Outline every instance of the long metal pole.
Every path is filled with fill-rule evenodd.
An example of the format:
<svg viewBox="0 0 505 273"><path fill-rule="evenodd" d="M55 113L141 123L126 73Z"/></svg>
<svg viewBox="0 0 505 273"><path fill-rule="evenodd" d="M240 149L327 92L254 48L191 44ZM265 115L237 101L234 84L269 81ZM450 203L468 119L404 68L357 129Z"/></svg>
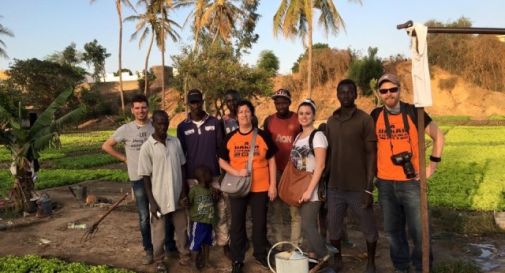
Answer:
<svg viewBox="0 0 505 273"><path fill-rule="evenodd" d="M429 273L430 268L429 264L430 250L429 217L428 212L428 203L427 194L428 188L426 174L425 149L425 135L424 112L424 108L422 107L417 108L418 116L417 122L419 131L418 135L419 157L419 163L420 171L419 169L420 183L420 208L422 228L422 257L423 273ZM449 28L447 27L428 27L428 33L451 34L492 34L496 35L505 34L505 28L484 28L462 27ZM402 24L397 25L397 29L403 29L413 26L413 21L410 20ZM414 31L412 35L416 35Z"/></svg>
<svg viewBox="0 0 505 273"><path fill-rule="evenodd" d="M482 34L501 35L505 35L505 28L493 28L471 27L428 27L428 33L441 34ZM410 20L402 24L397 25L397 29L404 29L413 26L413 21Z"/></svg>

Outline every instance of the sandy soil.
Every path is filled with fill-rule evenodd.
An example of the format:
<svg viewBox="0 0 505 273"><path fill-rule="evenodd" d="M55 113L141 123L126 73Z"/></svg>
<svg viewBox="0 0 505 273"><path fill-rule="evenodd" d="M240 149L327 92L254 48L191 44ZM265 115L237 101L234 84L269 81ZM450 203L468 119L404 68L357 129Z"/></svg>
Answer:
<svg viewBox="0 0 505 273"><path fill-rule="evenodd" d="M86 207L79 203L70 193L66 187L50 189L46 191L58 205L52 216L44 218L38 218L33 215L13 220L1 219L0 223L9 226L6 230L0 232L0 255L18 255L35 254L43 256L58 257L65 260L85 262L91 264L105 264L115 267L125 268L138 272L155 272L154 267L141 265L143 255L136 211L134 202L129 197L100 224L100 228L93 239L87 242L80 242L85 230L68 228L68 223L80 223L90 225L109 208L105 206ZM477 238L450 236L438 236L434 234L433 246L436 254L436 261L451 259L475 258L483 253L468 250L468 245L473 242L478 243L490 242L498 246L505 246L505 238ZM365 264L364 251L365 247L360 233L355 225L351 224L349 228L349 238L356 243L356 247L347 247L343 249L346 272L352 273L363 272ZM91 192L99 196L116 200L130 189L128 184L96 181L81 183L88 186ZM211 249L210 266L201 272L207 273L214 272L231 272L231 264L223 255L221 249L215 247ZM393 272L389 258L388 245L383 233L381 231L377 259L379 272ZM252 257L252 249L246 254L245 273L265 273L270 272L256 263ZM168 262L170 271L186 273L198 271L190 266L183 267L178 264L175 258L170 258ZM505 272L505 261L498 268L487 272ZM289 228L286 228L285 238L289 236ZM503 257L505 257L505 249L503 249ZM380 216L377 221L381 223ZM380 215L380 211L375 214Z"/></svg>

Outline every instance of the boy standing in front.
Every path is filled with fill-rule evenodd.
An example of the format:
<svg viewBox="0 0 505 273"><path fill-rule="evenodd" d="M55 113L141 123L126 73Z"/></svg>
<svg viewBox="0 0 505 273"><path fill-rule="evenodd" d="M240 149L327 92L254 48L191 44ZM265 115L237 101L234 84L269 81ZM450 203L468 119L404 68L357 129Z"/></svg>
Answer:
<svg viewBox="0 0 505 273"><path fill-rule="evenodd" d="M188 197L189 198L191 226L190 233L190 248L197 269L199 270L205 267L208 262L209 252L209 248L212 244L212 237L213 227L216 223L217 217L216 218L215 200L217 196L214 196L211 186L212 180L212 174L209 168L205 166L200 166L195 169L194 175L198 182L195 186L191 187Z"/></svg>

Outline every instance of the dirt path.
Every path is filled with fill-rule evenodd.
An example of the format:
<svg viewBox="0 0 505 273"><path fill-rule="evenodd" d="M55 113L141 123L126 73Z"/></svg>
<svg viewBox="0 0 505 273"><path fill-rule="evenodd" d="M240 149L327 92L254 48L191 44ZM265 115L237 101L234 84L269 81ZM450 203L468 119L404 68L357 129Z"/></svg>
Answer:
<svg viewBox="0 0 505 273"><path fill-rule="evenodd" d="M0 255L19 255L34 254L43 256L58 257L65 260L85 262L91 264L105 264L116 267L125 268L139 272L154 272L153 266L145 266L141 265L143 254L137 216L134 203L130 198L103 221L97 234L90 242L80 243L84 231L80 229L68 229L68 223L84 223L88 226L96 220L98 216L106 211L107 207L83 207L74 199L66 187L50 189L46 191L54 201L61 205L51 217L40 219L30 216L12 221L11 228L0 232ZM435 236L433 244L437 260L476 258L482 254L468 249L468 244L473 243L493 243L505 260L505 249L498 249L505 245L505 240L501 238L460 238ZM349 229L349 237L357 246L344 248L344 261L346 268L345 272L354 273L363 272L365 261L363 257L365 247L360 233L352 224ZM126 191L130 191L129 184L95 181L82 183L87 186L94 194L116 200ZM230 262L226 260L219 248L212 248L210 258L211 266L201 272L207 273L231 272ZM388 245L383 233L381 233L377 258L379 272L393 272L389 258ZM254 261L250 249L246 256L245 273L265 273L269 272ZM172 258L169 262L170 272L198 272L190 267L183 267L178 265L176 260ZM505 261L498 267L488 272L505 272ZM5 224L9 221L0 219L0 224ZM287 239L289 230L285 230Z"/></svg>

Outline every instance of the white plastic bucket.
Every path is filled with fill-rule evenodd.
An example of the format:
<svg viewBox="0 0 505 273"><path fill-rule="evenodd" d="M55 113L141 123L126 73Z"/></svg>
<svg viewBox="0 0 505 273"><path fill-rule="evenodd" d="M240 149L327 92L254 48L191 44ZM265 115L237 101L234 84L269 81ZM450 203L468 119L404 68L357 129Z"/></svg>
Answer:
<svg viewBox="0 0 505 273"><path fill-rule="evenodd" d="M292 243L287 241L284 241L274 244L268 253L267 259L268 265L270 269L273 273L309 273L308 258L304 256L302 251L299 247ZM290 252L286 251L275 254L276 270L273 269L270 263L270 256L273 249L282 244L289 244L293 246L296 250Z"/></svg>

